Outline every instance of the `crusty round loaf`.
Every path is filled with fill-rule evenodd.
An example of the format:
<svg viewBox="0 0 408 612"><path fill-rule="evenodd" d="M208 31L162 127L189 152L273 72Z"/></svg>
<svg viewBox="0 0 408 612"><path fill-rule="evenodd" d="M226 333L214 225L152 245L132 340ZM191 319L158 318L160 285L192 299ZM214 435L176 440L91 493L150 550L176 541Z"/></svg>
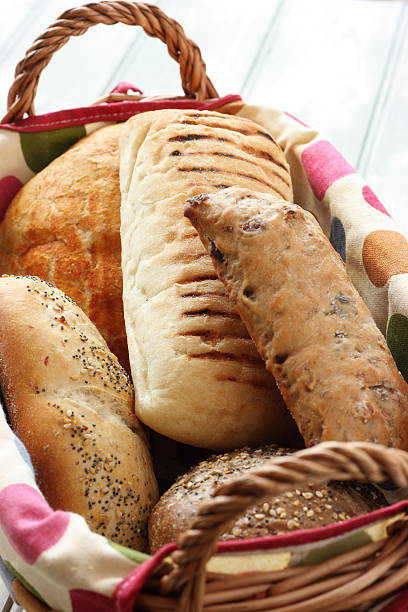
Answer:
<svg viewBox="0 0 408 612"><path fill-rule="evenodd" d="M335 482L330 482L318 485L308 484L308 486L284 493L265 502L259 506L250 507L222 536L219 540L244 539L269 536L301 529L309 529L334 523L375 510L388 504L381 493L372 485ZM180 534L184 532L200 506L210 500L211 492L221 484L250 470L258 468L266 461L276 456L282 456L294 451L273 446L266 446L256 449L244 448L228 453L213 456L199 464L180 478L176 482L161 498L152 511L149 522L149 540L150 550L153 554L162 546L177 539Z"/></svg>
<svg viewBox="0 0 408 612"><path fill-rule="evenodd" d="M0 227L0 274L23 274L34 275L52 282L76 301L97 327L122 366L129 371L127 345L123 314L120 231L120 203L118 138L121 128L121 123L102 128L79 141L30 180L18 193L10 205Z"/></svg>
<svg viewBox="0 0 408 612"><path fill-rule="evenodd" d="M157 501L158 493L145 431L134 414L134 390L127 374L110 351L96 328L74 302L50 283L31 277L0 277L0 381L11 425L28 450L34 466L39 487L52 507L82 514L93 530L121 544L141 550L146 548L147 522L152 505Z"/></svg>

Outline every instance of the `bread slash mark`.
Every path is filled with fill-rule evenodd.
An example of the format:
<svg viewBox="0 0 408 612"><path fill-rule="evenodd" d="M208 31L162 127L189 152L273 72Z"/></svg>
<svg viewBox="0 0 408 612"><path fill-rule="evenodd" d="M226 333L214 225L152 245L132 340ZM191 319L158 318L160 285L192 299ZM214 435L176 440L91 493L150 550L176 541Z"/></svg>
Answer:
<svg viewBox="0 0 408 612"><path fill-rule="evenodd" d="M187 355L189 358L198 359L205 359L215 361L233 361L239 363L245 363L256 364L264 366L264 363L261 358L254 357L247 355L236 355L236 354L218 351L210 351L206 353L195 353Z"/></svg>
<svg viewBox="0 0 408 612"><path fill-rule="evenodd" d="M181 294L179 297L183 298L198 297L211 297L215 296L220 297L224 297L224 299L227 295L228 294L224 291L215 291L211 292L193 292Z"/></svg>
<svg viewBox="0 0 408 612"><path fill-rule="evenodd" d="M207 251L200 253L177 253L174 259L178 262L187 264L200 259L204 258L209 257Z"/></svg>
<svg viewBox="0 0 408 612"><path fill-rule="evenodd" d="M255 181L259 183L267 186L271 188L281 196L284 200L286 199L283 193L274 185L268 182L258 178L249 174L236 172L225 170L220 169L212 167L203 167L181 167L177 168L178 172L191 172L206 173L204 172L213 173L219 173L231 175L244 178ZM272 173L284 182L285 182L279 174L274 172Z"/></svg>
<svg viewBox="0 0 408 612"><path fill-rule="evenodd" d="M262 388L270 390L274 390L276 385L272 384L268 384L262 381L250 380L243 378L238 379L234 377L229 376L215 375L215 379L221 382L227 381L234 382L247 385L251 385L255 387Z"/></svg>
<svg viewBox="0 0 408 612"><path fill-rule="evenodd" d="M276 165L280 167L286 172L288 172L288 168L282 163L278 161L269 153L263 150L259 150L247 145L242 146L242 150L250 154L260 158L266 159L270 161ZM287 182L288 186L290 186L289 180Z"/></svg>
<svg viewBox="0 0 408 612"><path fill-rule="evenodd" d="M204 329L194 330L180 332L176 335L186 337L199 337L205 342L211 343L215 343L227 339L242 340L246 340L250 339L249 335L244 335L240 332L243 330L239 330L239 333L235 334L229 333L224 333L220 334L212 330Z"/></svg>
<svg viewBox="0 0 408 612"><path fill-rule="evenodd" d="M208 274L190 277L186 279L178 280L176 284L184 284L197 283L206 281L211 280L219 280L219 279L218 275L214 272L214 274Z"/></svg>
<svg viewBox="0 0 408 612"><path fill-rule="evenodd" d="M227 138L217 137L213 136L204 134L189 134L187 135L181 135L170 138L167 142L187 142L199 140L213 140L221 142L228 142Z"/></svg>
<svg viewBox="0 0 408 612"><path fill-rule="evenodd" d="M225 157L227 158L245 162L258 167L257 162L242 156L237 155L230 153L226 153L218 151L198 151L180 152L178 149L169 154L169 156L191 157L198 156L212 156ZM278 162L268 153L264 151L258 151L251 147L243 147L248 153L256 157L264 159L273 163L281 168L287 173L287 168L282 164ZM290 188L290 181L279 173L272 171L272 173L285 183Z"/></svg>
<svg viewBox="0 0 408 612"><path fill-rule="evenodd" d="M183 316L192 317L208 316L217 317L231 318L236 319L240 319L239 315L234 312L217 311L209 308L204 308L206 309L194 310L186 311L182 313Z"/></svg>
<svg viewBox="0 0 408 612"><path fill-rule="evenodd" d="M235 132L240 133L246 136L260 136L270 141L275 144L277 144L273 137L269 134L260 130L232 127L232 125L224 125L217 123L204 123L195 121L188 120L178 121L171 122L175 124L190 125L198 125L196 126L204 125L208 127L221 129L226 130L230 132ZM211 117L218 119L221 119L213 115L205 115L196 118L205 119Z"/></svg>

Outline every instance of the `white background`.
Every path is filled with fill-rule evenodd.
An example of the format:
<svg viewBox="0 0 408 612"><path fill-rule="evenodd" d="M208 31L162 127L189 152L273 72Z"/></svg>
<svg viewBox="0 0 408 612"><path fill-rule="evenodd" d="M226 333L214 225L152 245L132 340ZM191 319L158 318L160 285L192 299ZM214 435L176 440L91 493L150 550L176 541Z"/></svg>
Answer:
<svg viewBox="0 0 408 612"><path fill-rule="evenodd" d="M180 22L188 36L198 43L207 66L207 71L220 95L239 92L246 101L287 110L326 135L363 176L408 236L408 2L400 0L159 0L158 4L166 14ZM182 94L178 66L168 55L163 42L147 37L141 29L120 24L115 26L97 25L82 36L73 38L57 52L42 75L38 91L36 109L38 113L91 103L109 90L120 80L132 81L147 94ZM70 0L0 0L2 12L0 46L0 116L5 114L8 87L12 84L14 68L36 37L65 10L81 3Z"/></svg>

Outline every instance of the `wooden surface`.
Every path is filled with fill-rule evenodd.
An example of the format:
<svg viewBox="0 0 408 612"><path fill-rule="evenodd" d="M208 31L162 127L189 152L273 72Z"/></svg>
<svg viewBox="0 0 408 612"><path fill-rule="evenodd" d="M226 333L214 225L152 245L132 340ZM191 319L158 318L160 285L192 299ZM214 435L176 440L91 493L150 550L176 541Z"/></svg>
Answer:
<svg viewBox="0 0 408 612"><path fill-rule="evenodd" d="M158 0L157 4L170 16L179 21L188 35L200 46L210 76L220 95L239 93L248 102L287 110L323 133L364 177L396 220L401 230L408 236L408 1L401 0L233 0ZM181 94L178 66L168 55L163 44L146 36L140 29L122 25L108 26L98 25L81 37L74 38L56 54L40 80L36 108L38 113L88 104L105 94L119 81L127 80L138 86L147 94ZM70 0L1 0L2 18L2 35L0 39L0 114L4 116L8 88L12 84L14 68L34 39L63 11L81 3ZM0 583L0 604L6 599Z"/></svg>

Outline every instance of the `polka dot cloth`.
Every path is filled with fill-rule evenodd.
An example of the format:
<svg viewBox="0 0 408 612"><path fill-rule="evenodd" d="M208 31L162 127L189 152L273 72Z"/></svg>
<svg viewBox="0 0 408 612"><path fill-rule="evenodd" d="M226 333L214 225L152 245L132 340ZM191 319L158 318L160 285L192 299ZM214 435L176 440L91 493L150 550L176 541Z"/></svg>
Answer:
<svg viewBox="0 0 408 612"><path fill-rule="evenodd" d="M398 232L390 230L374 230L367 235L364 240L362 250L362 259L365 271L372 284L377 287L383 287L393 275L404 273L408 273L408 243L404 236Z"/></svg>
<svg viewBox="0 0 408 612"><path fill-rule="evenodd" d="M369 186L365 185L362 190L362 193L363 197L368 204L374 208L380 211L389 216L390 216L388 212Z"/></svg>
<svg viewBox="0 0 408 612"><path fill-rule="evenodd" d="M332 144L315 131L291 115L276 110L253 106L245 106L238 114L258 122L274 136L284 150L290 165L294 189L294 201L314 214L334 247L346 264L346 268L354 284L370 309L377 324L386 337L392 353L403 376L408 379L408 242L400 232L381 201Z"/></svg>
<svg viewBox="0 0 408 612"><path fill-rule="evenodd" d="M84 126L75 126L42 132L28 133L20 133L20 138L21 148L27 165L33 172L37 173L47 166L50 162L61 154L81 138L87 134Z"/></svg>
<svg viewBox="0 0 408 612"><path fill-rule="evenodd" d="M340 255L343 261L346 262L346 237L344 228L341 221L338 217L334 216L332 219L331 224L330 241L332 245L335 249Z"/></svg>
<svg viewBox="0 0 408 612"><path fill-rule="evenodd" d="M3 218L9 203L19 190L23 184L17 177L8 175L0 179L0 222Z"/></svg>
<svg viewBox="0 0 408 612"><path fill-rule="evenodd" d="M293 115L268 108L241 104L238 96L230 96L204 105L195 101L161 101L126 104L120 103L59 112L24 120L17 126L0 126L0 223L10 201L27 180L87 133L109 122L123 121L133 114L159 108L189 107L225 110L225 104L234 103L234 112L256 122L275 137L284 150L291 169L294 191L294 201L313 213L345 264L352 280L370 309L378 325L386 335L389 346L401 372L408 379L408 243L378 198L352 167L326 139ZM11 572L22 578L32 591L52 608L72 612L103 610L131 611L136 594L135 586L147 565L154 566L154 559L146 560L146 555L114 545L88 529L83 519L74 513L55 512L48 506L37 486L29 459L24 448L15 439L0 408L0 466L11 466L0 471L0 571L9 581ZM385 510L391 514L402 510L394 506ZM290 544L299 558L301 546Z"/></svg>

